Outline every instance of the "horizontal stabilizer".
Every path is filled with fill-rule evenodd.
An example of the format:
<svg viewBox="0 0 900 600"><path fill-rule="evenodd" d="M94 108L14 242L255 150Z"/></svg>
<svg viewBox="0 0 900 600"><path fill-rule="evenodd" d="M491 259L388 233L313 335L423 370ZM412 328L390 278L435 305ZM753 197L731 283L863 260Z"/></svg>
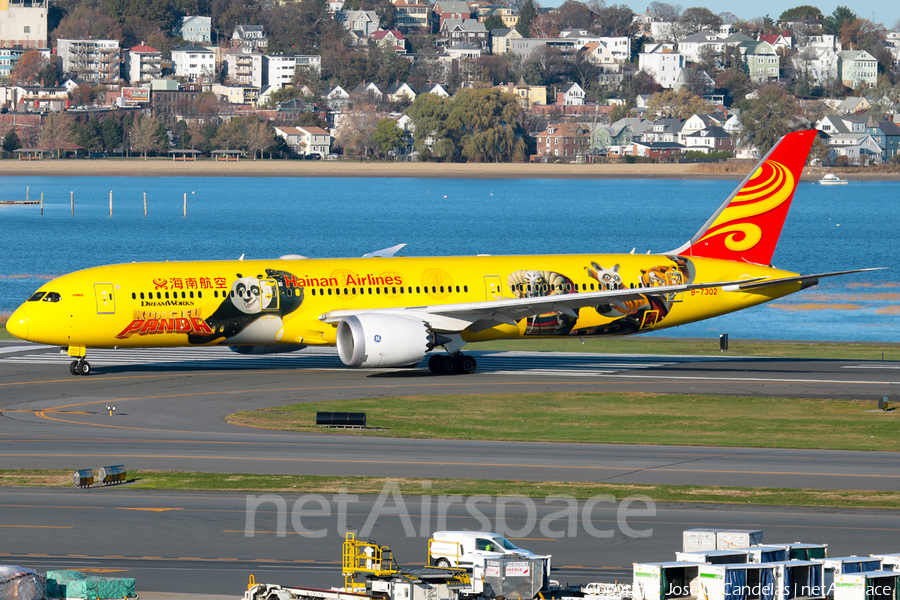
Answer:
<svg viewBox="0 0 900 600"><path fill-rule="evenodd" d="M801 283L803 289L817 284L819 279L829 277L887 269L885 266L880 268L871 268L807 275L801 275L789 277L773 279L755 280L733 286L723 286L723 291L748 291L788 283Z"/></svg>
<svg viewBox="0 0 900 600"><path fill-rule="evenodd" d="M408 244L402 243L391 247L387 248L364 254L362 258L385 257L392 257L401 249Z"/></svg>

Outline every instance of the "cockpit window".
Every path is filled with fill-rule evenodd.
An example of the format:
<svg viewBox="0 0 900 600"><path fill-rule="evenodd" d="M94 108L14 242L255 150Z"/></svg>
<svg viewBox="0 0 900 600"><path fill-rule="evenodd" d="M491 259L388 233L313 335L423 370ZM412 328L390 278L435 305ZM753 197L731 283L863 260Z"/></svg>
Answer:
<svg viewBox="0 0 900 600"><path fill-rule="evenodd" d="M49 302L59 302L61 298L61 294L54 292L48 292L42 301Z"/></svg>
<svg viewBox="0 0 900 600"><path fill-rule="evenodd" d="M33 302L41 300L41 298L47 293L45 292L40 291L35 293L26 301L31 302Z"/></svg>

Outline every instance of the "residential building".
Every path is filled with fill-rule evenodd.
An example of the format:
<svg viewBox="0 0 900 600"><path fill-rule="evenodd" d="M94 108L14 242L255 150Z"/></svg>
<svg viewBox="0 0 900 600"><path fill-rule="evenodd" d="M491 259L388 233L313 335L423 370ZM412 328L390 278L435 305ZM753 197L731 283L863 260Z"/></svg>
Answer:
<svg viewBox="0 0 900 600"><path fill-rule="evenodd" d="M863 50L846 50L837 53L838 59L839 78L845 86L852 88L856 88L862 83L873 85L877 84L878 66L877 60L870 54Z"/></svg>
<svg viewBox="0 0 900 600"><path fill-rule="evenodd" d="M515 84L512 83L496 86L501 90L516 96L521 107L526 108L530 108L534 105L547 105L546 90L546 86L530 86L524 81L523 77Z"/></svg>
<svg viewBox="0 0 900 600"><path fill-rule="evenodd" d="M700 131L714 127L722 128L726 120L723 114L712 115L708 114L696 114L685 120L681 127L679 134L679 142L684 144L687 136Z"/></svg>
<svg viewBox="0 0 900 600"><path fill-rule="evenodd" d="M633 140L630 148L624 149L624 154L656 160L666 157L671 157L674 155L681 154L686 150L685 146L676 142L648 142Z"/></svg>
<svg viewBox="0 0 900 600"><path fill-rule="evenodd" d="M370 39L374 41L377 46L391 49L400 54L405 54L407 51L406 40L402 33L398 30L378 30L371 35Z"/></svg>
<svg viewBox="0 0 900 600"><path fill-rule="evenodd" d="M215 53L207 48L195 45L188 45L174 48L171 53L174 70L176 76L185 78L191 81L207 82L212 81L215 71Z"/></svg>
<svg viewBox="0 0 900 600"><path fill-rule="evenodd" d="M640 137L641 141L649 143L676 143L680 145L680 134L683 124L679 119L673 118L661 118L649 123L647 128L643 132Z"/></svg>
<svg viewBox="0 0 900 600"><path fill-rule="evenodd" d="M621 63L603 42L592 42L587 44L578 51L583 54L586 61L598 67L603 73L618 73L621 69Z"/></svg>
<svg viewBox="0 0 900 600"><path fill-rule="evenodd" d="M118 85L120 81L120 69L121 65L119 45L118 40L90 39L92 40L76 39L72 40L57 39L57 52L62 62L62 69L64 73L70 73L81 79L92 84L111 85Z"/></svg>
<svg viewBox="0 0 900 600"><path fill-rule="evenodd" d="M711 152L721 151L734 152L734 141L730 134L720 127L716 126L712 126L702 130L695 131L684 138L685 142L686 151L700 151L707 154Z"/></svg>
<svg viewBox="0 0 900 600"><path fill-rule="evenodd" d="M503 28L514 28L518 21L518 14L510 7L499 5L488 5L476 8L475 17L478 21L483 23L488 19L494 16L498 16L501 20L503 24Z"/></svg>
<svg viewBox="0 0 900 600"><path fill-rule="evenodd" d="M798 50L791 58L795 74L799 76L805 76L811 81L821 84L826 84L830 81L837 79L839 70L839 58L836 50L831 46L808 45ZM827 36L832 38L835 36Z"/></svg>
<svg viewBox="0 0 900 600"><path fill-rule="evenodd" d="M20 48L0 48L0 78L8 78L12 70L20 58L27 50L24 48L18 47Z"/></svg>
<svg viewBox="0 0 900 600"><path fill-rule="evenodd" d="M352 32L361 38L367 38L380 28L380 19L375 11L354 10L340 11L336 16L336 19L342 21L344 28Z"/></svg>
<svg viewBox="0 0 900 600"><path fill-rule="evenodd" d="M468 59L473 60L479 58L482 53L481 49L475 44L468 42L459 42L445 49L445 56L452 60Z"/></svg>
<svg viewBox="0 0 900 600"><path fill-rule="evenodd" d="M181 37L187 42L194 44L207 44L211 42L211 16L183 16L180 31Z"/></svg>
<svg viewBox="0 0 900 600"><path fill-rule="evenodd" d="M430 27L430 22L431 18L429 6L427 4L405 0L393 0L396 27L404 34L414 33Z"/></svg>
<svg viewBox="0 0 900 600"><path fill-rule="evenodd" d="M586 151L589 141L589 130L580 123L552 123L543 131L535 136L536 140L536 151L538 157L558 157L562 159L572 159Z"/></svg>
<svg viewBox="0 0 900 600"><path fill-rule="evenodd" d="M363 81L354 88L350 93L350 98L365 99L376 101L381 101L383 97L383 93L376 84L369 82Z"/></svg>
<svg viewBox="0 0 900 600"><path fill-rule="evenodd" d="M156 117L163 119L168 125L172 125L180 119L187 117L196 117L191 113L201 92L201 85L196 83L181 84L177 89L161 89L152 86L151 104L153 113Z"/></svg>
<svg viewBox="0 0 900 600"><path fill-rule="evenodd" d="M618 61L631 61L631 38L626 36L620 37L613 37L595 36L586 30L576 29L567 29L560 32L559 39L573 42L573 51L585 46L590 43L602 43Z"/></svg>
<svg viewBox="0 0 900 600"><path fill-rule="evenodd" d="M748 36L738 33L718 33L707 31L702 31L690 35L678 41L678 50L689 62L700 62L704 51L709 51L719 54L728 53L735 46L743 42L755 41Z"/></svg>
<svg viewBox="0 0 900 600"><path fill-rule="evenodd" d="M772 46L768 43L763 41L759 42L749 41L738 45L749 71L749 75L752 80L756 82L778 81L780 73L780 57Z"/></svg>
<svg viewBox="0 0 900 600"><path fill-rule="evenodd" d="M385 91L389 102L409 104L413 102L416 97L416 93L406 82L402 83L398 81L388 87Z"/></svg>
<svg viewBox="0 0 900 600"><path fill-rule="evenodd" d="M491 53L495 55L503 55L510 51L509 43L511 39L522 39L521 34L514 28L497 28L490 31L491 47Z"/></svg>
<svg viewBox="0 0 900 600"><path fill-rule="evenodd" d="M852 164L866 164L872 161L879 162L883 152L878 143L867 130L867 117L846 116L838 115L828 115L816 122L816 128L826 134L826 143L830 151L829 161L834 161L841 157L845 157Z"/></svg>
<svg viewBox="0 0 900 600"><path fill-rule="evenodd" d="M234 30L232 36L232 46L246 46L252 48L258 48L264 51L268 44L268 40L264 32L263 26L259 25L237 25Z"/></svg>
<svg viewBox="0 0 900 600"><path fill-rule="evenodd" d="M893 121L868 122L866 126L866 131L875 141L882 150L882 154L883 160L887 161L892 159L900 154L900 127Z"/></svg>
<svg viewBox="0 0 900 600"><path fill-rule="evenodd" d="M562 86L557 93L556 104L560 106L584 106L585 92L577 83L569 82Z"/></svg>
<svg viewBox="0 0 900 600"><path fill-rule="evenodd" d="M317 73L321 73L321 56L317 55L268 55L264 57L265 71L264 84L280 87L291 83L297 69L306 69L311 70Z"/></svg>
<svg viewBox="0 0 900 600"><path fill-rule="evenodd" d="M441 84L437 83L429 82L418 92L418 95L429 93L437 95L445 98L450 96L446 89Z"/></svg>
<svg viewBox="0 0 900 600"><path fill-rule="evenodd" d="M248 46L239 46L227 50L224 57L226 82L231 85L244 86L250 86L260 89L264 84L264 62L267 58L261 50Z"/></svg>
<svg viewBox="0 0 900 600"><path fill-rule="evenodd" d="M692 89L702 89L702 94L706 94L715 88L715 81L707 72L700 69L689 67L684 67L677 73L673 88L674 90L679 91L687 85Z"/></svg>
<svg viewBox="0 0 900 600"><path fill-rule="evenodd" d="M127 81L133 84L138 83L145 83L160 78L162 56L160 51L148 46L143 45L136 46L125 52L124 61L124 68Z"/></svg>
<svg viewBox="0 0 900 600"><path fill-rule="evenodd" d="M481 23L474 19L457 19L449 18L442 21L440 32L443 43L447 46L453 46L465 42L472 44L481 50L486 50L488 47L488 33L483 23Z"/></svg>
<svg viewBox="0 0 900 600"><path fill-rule="evenodd" d="M48 44L47 20L48 12L48 0L3 0L0 4L0 47L6 48L19 47L27 49L46 48Z"/></svg>
<svg viewBox="0 0 900 600"><path fill-rule="evenodd" d="M764 41L768 43L776 50L788 51L792 49L792 38L789 32L785 31L783 34L777 34L765 35L763 34L759 35L759 41Z"/></svg>
<svg viewBox="0 0 900 600"><path fill-rule="evenodd" d="M229 86L217 84L213 84L209 89L219 97L219 99L230 104L243 105L255 105L259 97L260 87L241 85L233 85Z"/></svg>
<svg viewBox="0 0 900 600"><path fill-rule="evenodd" d="M331 147L331 135L326 131L318 127L275 127L275 133L285 139L289 146L298 154L305 156L318 155L323 158L330 153Z"/></svg>
<svg viewBox="0 0 900 600"><path fill-rule="evenodd" d="M327 106L332 110L339 110L349 105L350 99L350 94L339 85L332 85L323 93L323 97Z"/></svg>
<svg viewBox="0 0 900 600"><path fill-rule="evenodd" d="M679 71L686 65L684 56L674 51L672 44L648 44L639 55L639 69L651 75L658 84L664 88L670 89L674 87Z"/></svg>
<svg viewBox="0 0 900 600"><path fill-rule="evenodd" d="M442 31L444 21L447 19L454 19L458 20L471 19L473 14L467 2L452 0L443 1L439 0L432 5L432 32L435 33Z"/></svg>

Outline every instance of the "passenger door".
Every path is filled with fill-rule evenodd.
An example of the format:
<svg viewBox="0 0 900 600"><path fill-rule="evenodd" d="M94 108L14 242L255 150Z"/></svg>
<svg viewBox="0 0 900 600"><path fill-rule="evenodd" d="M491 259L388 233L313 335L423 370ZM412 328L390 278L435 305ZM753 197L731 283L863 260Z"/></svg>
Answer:
<svg viewBox="0 0 900 600"><path fill-rule="evenodd" d="M94 283L97 314L115 314L114 284L109 283Z"/></svg>
<svg viewBox="0 0 900 600"><path fill-rule="evenodd" d="M499 276L485 276L484 279L485 285L486 301L499 300L503 298L503 290Z"/></svg>

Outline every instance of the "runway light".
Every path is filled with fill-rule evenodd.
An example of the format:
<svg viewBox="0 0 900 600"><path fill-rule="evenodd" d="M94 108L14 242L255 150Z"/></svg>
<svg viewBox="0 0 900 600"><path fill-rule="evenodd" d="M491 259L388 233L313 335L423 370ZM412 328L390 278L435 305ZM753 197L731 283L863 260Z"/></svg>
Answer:
<svg viewBox="0 0 900 600"><path fill-rule="evenodd" d="M106 407L109 412L109 416L113 416L113 412L116 410L116 406L109 405Z"/></svg>

